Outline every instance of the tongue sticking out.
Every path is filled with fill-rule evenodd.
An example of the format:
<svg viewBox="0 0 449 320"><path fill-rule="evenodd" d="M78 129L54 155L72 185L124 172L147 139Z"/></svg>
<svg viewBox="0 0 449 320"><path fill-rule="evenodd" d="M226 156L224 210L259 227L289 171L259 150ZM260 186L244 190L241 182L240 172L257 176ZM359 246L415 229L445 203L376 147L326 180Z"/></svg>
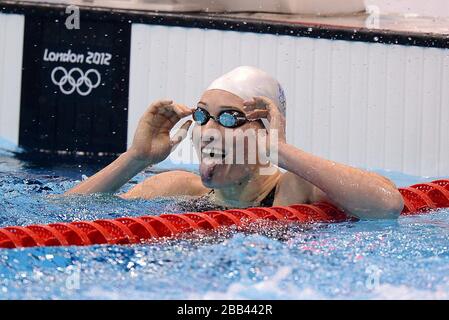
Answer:
<svg viewBox="0 0 449 320"><path fill-rule="evenodd" d="M203 159L203 160L200 165L199 169L201 177L201 179L205 182L210 181L213 177L216 166L222 162L218 159L212 159L208 158L210 159Z"/></svg>

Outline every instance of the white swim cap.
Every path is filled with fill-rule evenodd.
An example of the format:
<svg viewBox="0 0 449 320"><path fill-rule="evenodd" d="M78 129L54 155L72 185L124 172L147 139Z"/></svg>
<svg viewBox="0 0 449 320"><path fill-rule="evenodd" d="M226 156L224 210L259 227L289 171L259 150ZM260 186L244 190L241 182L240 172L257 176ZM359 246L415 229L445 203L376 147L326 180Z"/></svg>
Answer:
<svg viewBox="0 0 449 320"><path fill-rule="evenodd" d="M279 82L267 73L257 68L250 66L240 66L223 75L211 83L207 90L216 89L227 91L238 96L244 100L250 100L256 96L264 96L272 100L278 107L280 111L285 117L286 113L286 101L284 92Z"/></svg>

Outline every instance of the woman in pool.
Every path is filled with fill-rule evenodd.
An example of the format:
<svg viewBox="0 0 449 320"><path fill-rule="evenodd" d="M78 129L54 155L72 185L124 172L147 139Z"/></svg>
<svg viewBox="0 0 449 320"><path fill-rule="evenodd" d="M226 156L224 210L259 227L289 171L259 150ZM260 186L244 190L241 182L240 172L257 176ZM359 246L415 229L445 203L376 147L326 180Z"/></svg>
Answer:
<svg viewBox="0 0 449 320"><path fill-rule="evenodd" d="M215 204L226 207L238 207L284 205L325 201L332 203L351 215L364 219L397 218L403 208L403 199L393 183L383 176L324 159L303 151L287 143L285 135L285 98L279 83L265 72L253 67L238 67L214 81L203 94L195 110L168 100L157 101L151 105L140 119L131 147L107 167L67 192L67 194L114 193L133 177L147 167L163 161L185 137L192 121L186 121L171 139L170 130L182 119L193 115L196 124L193 129L194 145L200 157L200 175L180 170L165 172L152 176L120 196L127 199L136 198L153 198L163 196L184 196L206 197ZM283 173L270 162L261 163L259 152L250 149L251 140L256 140L258 147L277 144L277 166L287 171ZM246 132L255 133L265 129L264 120L271 132L277 132L276 141L264 142L258 135L250 134L239 144ZM243 161L236 161L236 153L243 151ZM271 147L271 159L276 151ZM256 152L256 161L250 161Z"/></svg>

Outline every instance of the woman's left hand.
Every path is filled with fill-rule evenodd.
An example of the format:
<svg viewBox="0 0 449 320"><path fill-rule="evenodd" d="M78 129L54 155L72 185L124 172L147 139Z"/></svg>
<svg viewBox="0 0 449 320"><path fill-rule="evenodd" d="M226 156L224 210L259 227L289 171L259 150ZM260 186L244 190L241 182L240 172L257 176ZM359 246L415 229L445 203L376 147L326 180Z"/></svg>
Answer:
<svg viewBox="0 0 449 320"><path fill-rule="evenodd" d="M274 102L266 97L261 96L259 97L255 97L251 100L244 102L244 110L246 113L246 117L250 120L267 119L269 123L269 128L266 130L277 130L278 138L278 143L286 143L285 123L285 119Z"/></svg>

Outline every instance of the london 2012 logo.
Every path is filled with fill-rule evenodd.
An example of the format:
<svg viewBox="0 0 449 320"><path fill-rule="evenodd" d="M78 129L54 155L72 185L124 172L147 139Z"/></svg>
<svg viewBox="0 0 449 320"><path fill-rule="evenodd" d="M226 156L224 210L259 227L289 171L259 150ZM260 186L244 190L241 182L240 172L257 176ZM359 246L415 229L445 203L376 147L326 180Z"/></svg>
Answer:
<svg viewBox="0 0 449 320"><path fill-rule="evenodd" d="M61 93L66 95L70 95L76 91L79 95L84 96L88 96L96 88L100 85L101 81L101 76L99 72L95 69L90 69L85 72L79 68L75 67L69 70L61 66L59 66L54 68L51 74L51 79L54 84L59 87Z"/></svg>
<svg viewBox="0 0 449 320"><path fill-rule="evenodd" d="M98 69L102 67L109 67L113 57L111 53L104 52L88 51L85 53L74 52L70 49L66 51L53 51L46 48L43 54L43 61L49 63L56 63L60 66L53 67L51 74L51 79L54 85L58 86L61 93L68 95L75 93L77 93L82 96L87 96L91 94L93 90L100 86L102 80L101 75ZM87 71L82 71L81 66L90 66ZM72 64L74 67L64 67L60 65Z"/></svg>

